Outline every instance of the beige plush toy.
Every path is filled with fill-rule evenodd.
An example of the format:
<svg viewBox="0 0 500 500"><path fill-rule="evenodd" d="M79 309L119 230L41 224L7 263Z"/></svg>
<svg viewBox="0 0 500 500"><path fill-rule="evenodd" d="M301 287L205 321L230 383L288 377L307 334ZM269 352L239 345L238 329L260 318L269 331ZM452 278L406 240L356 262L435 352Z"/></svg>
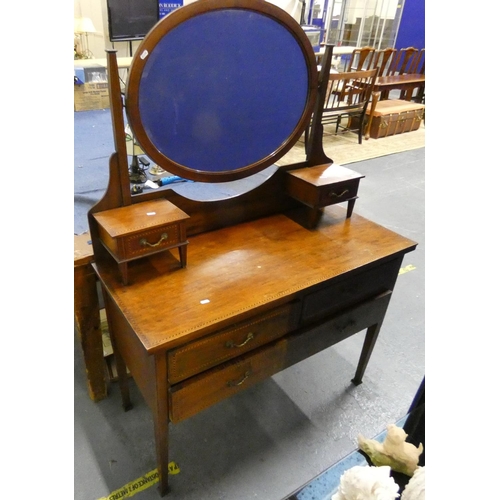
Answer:
<svg viewBox="0 0 500 500"><path fill-rule="evenodd" d="M367 454L374 465L379 466L386 465L390 466L392 470L405 474L411 477L418 466L419 457L423 451L423 446L421 442L418 448L412 444L405 441L407 436L404 430L393 424L387 425L387 434L382 444L372 439L367 439L360 435L358 437L358 444L360 449Z"/></svg>

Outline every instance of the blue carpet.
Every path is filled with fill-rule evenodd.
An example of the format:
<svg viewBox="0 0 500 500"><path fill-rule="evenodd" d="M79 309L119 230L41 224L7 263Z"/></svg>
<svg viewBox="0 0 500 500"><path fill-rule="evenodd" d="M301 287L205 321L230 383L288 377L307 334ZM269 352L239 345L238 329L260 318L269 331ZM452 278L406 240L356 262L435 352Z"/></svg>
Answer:
<svg viewBox="0 0 500 500"><path fill-rule="evenodd" d="M115 150L110 109L74 112L74 234L81 234L88 231L87 214L90 208L100 200L106 191L109 178L109 158ZM236 181L210 184L195 182L183 182L169 186L176 192L191 199L204 201L222 199L234 196L247 191L260 184L275 171L276 167L272 166L247 178Z"/></svg>
<svg viewBox="0 0 500 500"><path fill-rule="evenodd" d="M80 234L88 230L87 213L90 208L101 199L107 187L109 176L109 158L114 150L114 143L109 109L103 110L74 112L74 234Z"/></svg>

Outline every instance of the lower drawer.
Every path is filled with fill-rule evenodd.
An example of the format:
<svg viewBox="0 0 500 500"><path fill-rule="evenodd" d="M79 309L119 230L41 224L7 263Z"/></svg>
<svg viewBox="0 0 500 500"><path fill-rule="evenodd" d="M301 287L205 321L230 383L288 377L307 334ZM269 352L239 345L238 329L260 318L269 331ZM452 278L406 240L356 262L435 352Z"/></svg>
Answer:
<svg viewBox="0 0 500 500"><path fill-rule="evenodd" d="M284 366L286 349L286 341L282 339L277 341L270 346L262 348L212 369L207 372L173 386L170 390L169 418L171 422L175 423L194 415L202 410L263 380L282 370Z"/></svg>

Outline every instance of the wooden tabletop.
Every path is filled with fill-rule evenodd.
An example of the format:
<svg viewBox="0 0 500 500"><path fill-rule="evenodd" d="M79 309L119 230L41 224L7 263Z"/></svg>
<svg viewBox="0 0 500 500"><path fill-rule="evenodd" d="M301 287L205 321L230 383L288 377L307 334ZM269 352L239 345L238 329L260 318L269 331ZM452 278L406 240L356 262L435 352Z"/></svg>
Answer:
<svg viewBox="0 0 500 500"><path fill-rule="evenodd" d="M87 264L93 261L93 250L90 233L86 232L79 235L74 235L74 266L82 266Z"/></svg>
<svg viewBox="0 0 500 500"><path fill-rule="evenodd" d="M375 84L377 86L397 84L404 83L418 83L425 82L425 74L403 74L401 75L394 75L378 77Z"/></svg>
<svg viewBox="0 0 500 500"><path fill-rule="evenodd" d="M175 258L159 254L148 259L135 261L130 267L131 285L125 287L121 282L115 266L102 264L96 269L102 283L134 329L145 349L150 353L163 349L168 349L233 324L236 317L241 320L294 299L301 291L324 281L401 252L405 253L415 248L416 243L355 214L349 219L345 220L345 210L340 207L328 207L318 229L308 230L284 215L278 215L191 237L189 247L189 265L181 270Z"/></svg>

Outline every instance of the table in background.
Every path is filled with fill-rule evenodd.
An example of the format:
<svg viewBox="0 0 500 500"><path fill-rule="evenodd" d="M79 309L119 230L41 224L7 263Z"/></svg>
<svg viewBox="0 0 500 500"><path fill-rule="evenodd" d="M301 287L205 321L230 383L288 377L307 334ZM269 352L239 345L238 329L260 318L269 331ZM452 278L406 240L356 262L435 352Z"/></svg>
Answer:
<svg viewBox="0 0 500 500"><path fill-rule="evenodd" d="M401 99L408 100L412 100L413 91L417 88L419 89L416 99L417 102L422 102L423 94L425 87L425 74L404 74L400 75L396 75L384 76L377 78L374 87L374 92L380 92L380 99L383 100L388 98L390 91L395 90L400 90L404 93Z"/></svg>
<svg viewBox="0 0 500 500"><path fill-rule="evenodd" d="M74 309L75 325L82 349L86 372L88 393L90 398L96 402L106 397L107 393L101 327L99 299L97 288L97 280L96 275L91 264L94 258L92 245L90 243L90 233L85 233L74 236Z"/></svg>

